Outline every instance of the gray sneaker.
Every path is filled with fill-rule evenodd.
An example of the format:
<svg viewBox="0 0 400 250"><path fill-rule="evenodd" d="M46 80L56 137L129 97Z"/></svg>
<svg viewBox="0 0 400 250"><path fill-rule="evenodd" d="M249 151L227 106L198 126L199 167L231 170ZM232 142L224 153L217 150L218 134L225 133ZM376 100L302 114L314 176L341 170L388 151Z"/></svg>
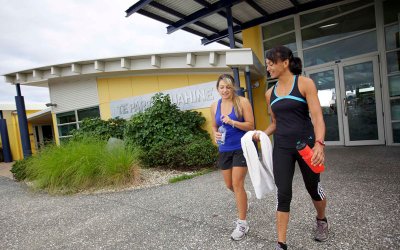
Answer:
<svg viewBox="0 0 400 250"><path fill-rule="evenodd" d="M317 220L316 223L316 227L315 236L314 238L316 241L323 242L327 240L329 236L328 233L328 223L324 221L320 220Z"/></svg>
<svg viewBox="0 0 400 250"><path fill-rule="evenodd" d="M282 246L278 244L280 243L276 244L275 250L285 250L285 249L281 247Z"/></svg>
<svg viewBox="0 0 400 250"><path fill-rule="evenodd" d="M232 234L231 235L231 239L235 240L236 241L242 240L244 237L248 232L249 231L249 227L247 223L243 223L243 222L236 221L236 227Z"/></svg>
<svg viewBox="0 0 400 250"><path fill-rule="evenodd" d="M281 244L277 244L275 250L285 250L279 245Z"/></svg>

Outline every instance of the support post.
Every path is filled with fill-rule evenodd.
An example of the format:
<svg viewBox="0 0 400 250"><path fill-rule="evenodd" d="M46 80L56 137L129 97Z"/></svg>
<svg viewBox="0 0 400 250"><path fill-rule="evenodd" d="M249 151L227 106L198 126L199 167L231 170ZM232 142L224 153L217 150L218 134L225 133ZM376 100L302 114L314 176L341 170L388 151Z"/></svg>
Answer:
<svg viewBox="0 0 400 250"><path fill-rule="evenodd" d="M3 118L3 114L1 110L0 113L0 133L2 145L2 147L3 161L7 163L10 162L12 162L11 147L10 146L8 132L6 120Z"/></svg>
<svg viewBox="0 0 400 250"><path fill-rule="evenodd" d="M228 30L228 33L230 48L233 49L235 48L235 42L233 28L233 22L231 6L227 6L229 7L226 7L226 14ZM235 86L238 92L238 95L243 96L244 96L244 93L240 87L240 83L239 70L237 67L232 67L235 82Z"/></svg>
<svg viewBox="0 0 400 250"><path fill-rule="evenodd" d="M20 84L18 83L16 84L17 96L16 95L15 98L16 103L17 111L21 140L24 159L32 155L30 140L29 136L28 125L25 106L24 99L24 98L21 94Z"/></svg>
<svg viewBox="0 0 400 250"><path fill-rule="evenodd" d="M249 66L246 66L245 71L245 77L247 92L248 94L248 98L251 104L253 112L253 117L254 115L254 107L253 98L252 87L251 83L250 70ZM254 127L256 126L255 121L254 119Z"/></svg>
<svg viewBox="0 0 400 250"><path fill-rule="evenodd" d="M253 98L251 82L250 71L249 66L246 66L245 71L246 88L247 88L248 97L252 106L253 109L254 107Z"/></svg>

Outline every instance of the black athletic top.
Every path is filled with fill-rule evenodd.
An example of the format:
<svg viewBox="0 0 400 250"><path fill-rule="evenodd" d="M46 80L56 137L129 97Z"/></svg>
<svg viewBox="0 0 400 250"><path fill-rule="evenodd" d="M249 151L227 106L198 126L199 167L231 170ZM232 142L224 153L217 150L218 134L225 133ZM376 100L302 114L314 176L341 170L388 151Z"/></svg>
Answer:
<svg viewBox="0 0 400 250"><path fill-rule="evenodd" d="M298 86L298 77L296 74L291 90L287 96L277 96L276 89L279 83L278 81L272 90L270 101L271 108L275 116L276 122L276 129L274 135L274 142L275 146L287 148L293 148L300 142L305 142L310 145L314 145L314 129L309 115L309 111L306 99L300 92Z"/></svg>

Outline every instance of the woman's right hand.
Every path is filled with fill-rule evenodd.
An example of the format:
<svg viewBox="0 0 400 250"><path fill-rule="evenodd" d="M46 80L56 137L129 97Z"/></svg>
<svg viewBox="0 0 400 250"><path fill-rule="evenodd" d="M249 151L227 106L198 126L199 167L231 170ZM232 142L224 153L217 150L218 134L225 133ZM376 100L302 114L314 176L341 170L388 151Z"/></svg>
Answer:
<svg viewBox="0 0 400 250"><path fill-rule="evenodd" d="M217 143L221 138L222 134L221 133L217 131L218 132L214 132L215 143Z"/></svg>
<svg viewBox="0 0 400 250"><path fill-rule="evenodd" d="M260 134L261 133L257 132L255 134L254 132L252 139L254 140L252 141L259 142L260 140Z"/></svg>

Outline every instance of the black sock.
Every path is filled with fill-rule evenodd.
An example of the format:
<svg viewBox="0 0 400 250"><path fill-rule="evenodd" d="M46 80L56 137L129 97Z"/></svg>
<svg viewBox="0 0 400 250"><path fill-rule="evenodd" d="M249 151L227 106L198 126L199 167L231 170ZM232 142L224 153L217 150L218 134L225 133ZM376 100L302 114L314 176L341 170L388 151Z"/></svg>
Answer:
<svg viewBox="0 0 400 250"><path fill-rule="evenodd" d="M280 242L277 243L281 246L279 247L284 248L282 249L287 250L287 244Z"/></svg>
<svg viewBox="0 0 400 250"><path fill-rule="evenodd" d="M317 220L327 222L327 218L326 217L322 219L318 219L317 217Z"/></svg>

